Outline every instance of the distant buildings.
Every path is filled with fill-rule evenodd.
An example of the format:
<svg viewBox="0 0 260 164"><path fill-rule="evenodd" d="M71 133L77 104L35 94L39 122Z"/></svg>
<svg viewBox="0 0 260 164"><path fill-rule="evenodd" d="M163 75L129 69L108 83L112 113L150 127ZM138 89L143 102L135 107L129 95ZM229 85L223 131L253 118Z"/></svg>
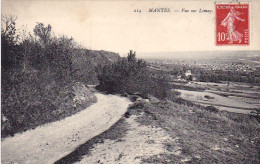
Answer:
<svg viewBox="0 0 260 164"><path fill-rule="evenodd" d="M191 70L187 70L185 74L186 78L187 77L192 75Z"/></svg>

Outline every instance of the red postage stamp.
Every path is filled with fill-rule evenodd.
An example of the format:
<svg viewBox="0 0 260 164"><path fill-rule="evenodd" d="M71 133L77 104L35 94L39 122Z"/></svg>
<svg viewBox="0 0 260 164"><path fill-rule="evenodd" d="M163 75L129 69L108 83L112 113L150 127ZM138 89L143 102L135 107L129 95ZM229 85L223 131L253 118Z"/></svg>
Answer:
<svg viewBox="0 0 260 164"><path fill-rule="evenodd" d="M249 4L216 4L216 45L249 45Z"/></svg>

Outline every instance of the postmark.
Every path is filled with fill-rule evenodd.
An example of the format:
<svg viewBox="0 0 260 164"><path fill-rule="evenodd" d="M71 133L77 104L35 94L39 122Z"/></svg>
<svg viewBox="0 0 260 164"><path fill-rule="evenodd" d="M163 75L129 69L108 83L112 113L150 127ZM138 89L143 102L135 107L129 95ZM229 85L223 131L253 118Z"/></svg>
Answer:
<svg viewBox="0 0 260 164"><path fill-rule="evenodd" d="M215 4L216 12L216 45L249 45L250 40L249 25L249 4L247 3L245 4Z"/></svg>

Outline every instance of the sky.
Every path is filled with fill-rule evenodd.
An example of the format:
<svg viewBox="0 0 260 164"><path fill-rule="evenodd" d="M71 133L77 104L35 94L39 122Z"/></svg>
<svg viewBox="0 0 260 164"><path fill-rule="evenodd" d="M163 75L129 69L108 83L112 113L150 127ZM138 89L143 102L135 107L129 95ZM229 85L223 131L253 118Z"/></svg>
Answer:
<svg viewBox="0 0 260 164"><path fill-rule="evenodd" d="M247 51L260 50L260 0L249 0L250 6L250 46L216 46L215 39L216 35L215 24L215 0L191 1L188 0L184 1L119 1L88 1L78 0L74 1L64 0L66 1L56 0L52 1L44 0L37 1L37 0L30 1L26 0L2 0L2 14L12 14L17 16L17 27L21 28L23 24L27 26L28 31L32 31L37 22L51 25L53 31L57 34L71 36L78 42L87 48L95 50L104 50L116 52L123 54L127 53L130 49L134 50L138 53L143 53L187 51L219 51L226 50L230 51L239 50ZM182 10L183 8L191 10L192 9L198 10L202 9L214 11L211 14L207 13L175 13L174 10ZM172 12L168 13L148 13L149 8L170 8ZM143 12L134 12L134 8Z"/></svg>

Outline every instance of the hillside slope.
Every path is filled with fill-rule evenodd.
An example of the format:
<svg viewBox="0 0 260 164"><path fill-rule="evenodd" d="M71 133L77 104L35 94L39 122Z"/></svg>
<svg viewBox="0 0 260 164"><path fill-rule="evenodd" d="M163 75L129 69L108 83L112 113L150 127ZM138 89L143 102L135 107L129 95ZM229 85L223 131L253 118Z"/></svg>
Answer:
<svg viewBox="0 0 260 164"><path fill-rule="evenodd" d="M74 75L77 80L80 80L87 83L88 84L97 84L98 82L95 71L95 67L96 67L100 64L102 65L106 63L110 63L118 60L120 57L118 53L116 53L100 50L102 51L91 50L87 50L83 49L85 50L79 50L78 49L79 53L75 53L77 54L73 56L73 63Z"/></svg>
<svg viewBox="0 0 260 164"><path fill-rule="evenodd" d="M47 94L39 95L35 95L39 93L35 93L34 95L29 95L26 100L27 106L23 106L19 108L14 105L9 101L6 105L2 105L1 118L1 137L5 137L31 129L35 128L44 124L60 120L72 115L82 110L96 102L97 100L93 93L83 84L79 82L74 82L76 83L71 83L64 87L59 90L54 90L55 94L53 93L49 93L49 95L57 97L50 99ZM35 86L29 86L34 90Z"/></svg>

